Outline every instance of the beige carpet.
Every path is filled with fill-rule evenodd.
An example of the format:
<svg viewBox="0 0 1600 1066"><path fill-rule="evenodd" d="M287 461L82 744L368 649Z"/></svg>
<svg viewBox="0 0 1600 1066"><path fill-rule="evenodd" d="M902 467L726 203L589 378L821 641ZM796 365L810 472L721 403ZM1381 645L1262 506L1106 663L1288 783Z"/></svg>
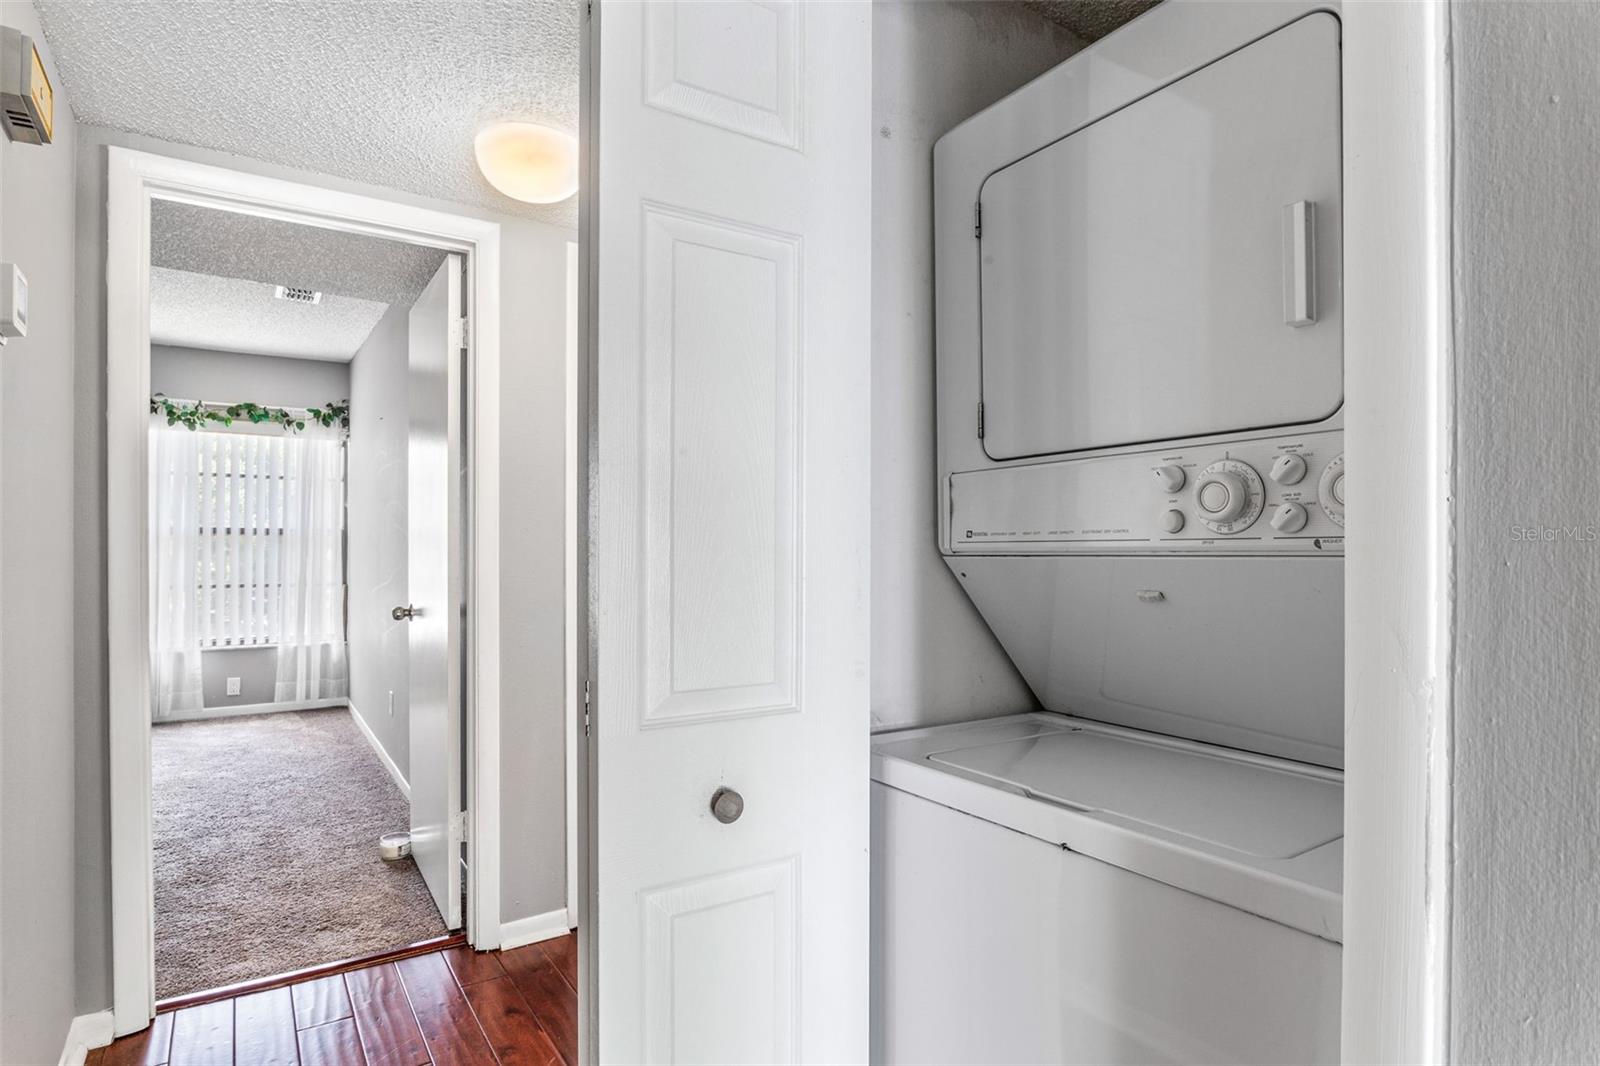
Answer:
<svg viewBox="0 0 1600 1066"><path fill-rule="evenodd" d="M419 871L409 859L392 864L381 861L377 842L381 833L408 828L408 804L344 708L154 726L153 767L156 995L165 998L401 946L446 932Z"/></svg>

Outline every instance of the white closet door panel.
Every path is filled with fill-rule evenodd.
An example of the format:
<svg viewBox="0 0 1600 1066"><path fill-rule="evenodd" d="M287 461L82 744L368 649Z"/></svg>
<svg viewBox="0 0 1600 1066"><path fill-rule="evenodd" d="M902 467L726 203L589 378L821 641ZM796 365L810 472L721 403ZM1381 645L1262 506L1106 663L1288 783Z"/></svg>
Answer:
<svg viewBox="0 0 1600 1066"><path fill-rule="evenodd" d="M864 1061L867 1051L867 573L870 202L870 8L863 4L734 3L599 4L598 213L598 457L592 519L596 637L597 900L599 1058L608 1062ZM743 815L726 825L709 808L719 787L742 795Z"/></svg>

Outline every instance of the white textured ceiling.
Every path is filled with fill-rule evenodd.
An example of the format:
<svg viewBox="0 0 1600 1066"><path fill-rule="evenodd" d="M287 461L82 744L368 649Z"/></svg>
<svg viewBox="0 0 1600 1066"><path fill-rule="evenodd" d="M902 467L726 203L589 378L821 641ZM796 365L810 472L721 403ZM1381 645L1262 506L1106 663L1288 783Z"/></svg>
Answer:
<svg viewBox="0 0 1600 1066"><path fill-rule="evenodd" d="M156 344L346 362L350 360L388 308L383 302L329 294L316 306L275 299L273 284L155 267L151 271L151 341Z"/></svg>
<svg viewBox="0 0 1600 1066"><path fill-rule="evenodd" d="M1068 30L1086 42L1093 42L1114 31L1155 5L1160 0L1022 0L1023 4Z"/></svg>
<svg viewBox="0 0 1600 1066"><path fill-rule="evenodd" d="M68 100L78 120L343 178L571 226L576 223L576 198L554 205L524 205L495 191L475 168L472 137L487 122L515 117L578 132L578 8L576 0L161 0L116 3L79 0L34 0Z"/></svg>
<svg viewBox="0 0 1600 1066"><path fill-rule="evenodd" d="M155 201L151 213L151 265L194 273L300 287L389 304L412 304L436 271L446 252L400 242L170 201Z"/></svg>

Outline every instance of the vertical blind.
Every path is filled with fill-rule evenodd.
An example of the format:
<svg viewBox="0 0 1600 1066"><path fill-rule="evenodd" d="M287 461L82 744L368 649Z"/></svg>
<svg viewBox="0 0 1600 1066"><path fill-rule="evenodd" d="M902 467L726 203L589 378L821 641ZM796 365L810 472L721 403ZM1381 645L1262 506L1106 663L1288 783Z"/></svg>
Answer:
<svg viewBox="0 0 1600 1066"><path fill-rule="evenodd" d="M197 584L201 646L205 647L276 644L282 629L282 583L279 572L284 533L286 442L282 439L242 435L202 434L199 451Z"/></svg>
<svg viewBox="0 0 1600 1066"><path fill-rule="evenodd" d="M344 487L342 446L334 439L311 440L249 434L199 433L199 480L197 566L201 647L247 646L284 643L292 639L322 642L343 639L345 594L343 577Z"/></svg>
<svg viewBox="0 0 1600 1066"><path fill-rule="evenodd" d="M201 651L216 648L276 647L276 701L342 698L347 692L345 632L345 454L339 434L310 428L294 435L189 431L186 427L151 426L151 637L153 708L157 718L201 707Z"/></svg>

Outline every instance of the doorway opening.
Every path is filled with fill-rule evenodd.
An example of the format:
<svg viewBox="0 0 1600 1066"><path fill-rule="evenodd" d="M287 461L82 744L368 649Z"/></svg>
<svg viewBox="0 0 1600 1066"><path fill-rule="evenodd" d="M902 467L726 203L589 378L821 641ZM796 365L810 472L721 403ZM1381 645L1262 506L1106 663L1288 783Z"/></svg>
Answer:
<svg viewBox="0 0 1600 1066"><path fill-rule="evenodd" d="M150 207L149 579L155 994L159 1002L445 937L463 926L461 901L471 859L454 824L467 776L460 662L472 652L458 621L464 604L463 505L470 487L462 446L466 259L458 252L158 198Z"/></svg>
<svg viewBox="0 0 1600 1066"><path fill-rule="evenodd" d="M500 904L499 223L112 147L108 164L108 549L110 604L114 993L117 1032L145 1028L159 999L252 981L460 931L479 950L506 943ZM174 914L210 909L223 918L186 940ZM385 864L379 837L409 830L410 857ZM516 928L512 941L568 931L564 910L555 930ZM329 321L342 315L347 333L330 341ZM252 334L249 344L214 332L230 328ZM353 292L365 270L373 287Z"/></svg>

